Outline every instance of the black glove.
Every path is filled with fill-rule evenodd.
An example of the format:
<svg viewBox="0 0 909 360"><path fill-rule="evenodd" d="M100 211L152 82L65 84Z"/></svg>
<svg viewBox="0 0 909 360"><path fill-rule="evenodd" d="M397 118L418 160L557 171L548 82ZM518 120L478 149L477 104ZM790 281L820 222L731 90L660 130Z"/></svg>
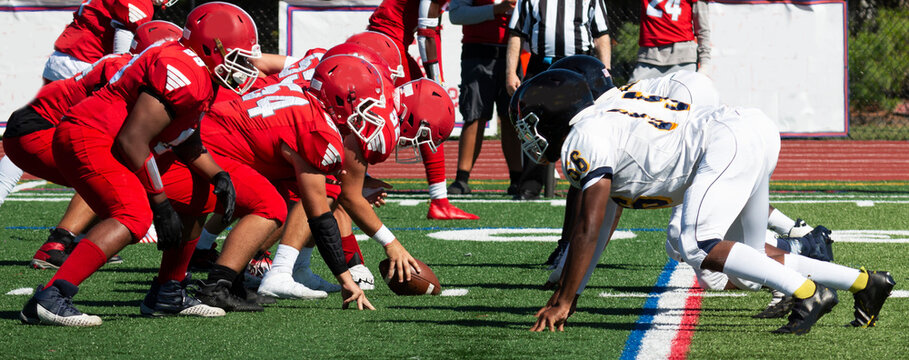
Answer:
<svg viewBox="0 0 909 360"><path fill-rule="evenodd" d="M218 203L222 205L224 209L222 220L222 225L228 225L232 222L232 218L234 211L236 199L236 193L228 172L222 171L211 178L211 182L214 186L213 193L216 195Z"/></svg>
<svg viewBox="0 0 909 360"><path fill-rule="evenodd" d="M182 242L182 233L183 225L180 216L175 212L168 199L158 204L152 205L153 217L153 222L158 236L157 245L158 249L163 251L174 247L178 245Z"/></svg>

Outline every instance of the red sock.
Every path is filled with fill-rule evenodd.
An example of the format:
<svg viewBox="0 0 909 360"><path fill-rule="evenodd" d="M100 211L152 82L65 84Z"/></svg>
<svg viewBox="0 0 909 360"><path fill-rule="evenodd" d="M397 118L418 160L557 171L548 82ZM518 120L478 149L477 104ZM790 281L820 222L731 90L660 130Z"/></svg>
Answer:
<svg viewBox="0 0 909 360"><path fill-rule="evenodd" d="M82 239L67 258L67 259L45 287L51 286L57 279L65 280L77 286L90 276L106 262L108 258L100 248L88 239Z"/></svg>
<svg viewBox="0 0 909 360"><path fill-rule="evenodd" d="M421 145L420 149L427 178L428 184L433 184L445 182L445 158L443 146L441 145L437 147L437 151L434 153L425 145Z"/></svg>
<svg viewBox="0 0 909 360"><path fill-rule="evenodd" d="M187 269L192 255L199 240L198 238L180 245L174 248L168 249L163 252L157 280L158 284L163 284L168 281L175 280L179 282L185 279Z"/></svg>
<svg viewBox="0 0 909 360"><path fill-rule="evenodd" d="M352 265L363 264L364 260L361 251L356 239L355 235L351 234L350 235L342 237L342 248L344 252L345 256L345 261L349 264L351 264L351 260L357 255L359 261L357 261Z"/></svg>

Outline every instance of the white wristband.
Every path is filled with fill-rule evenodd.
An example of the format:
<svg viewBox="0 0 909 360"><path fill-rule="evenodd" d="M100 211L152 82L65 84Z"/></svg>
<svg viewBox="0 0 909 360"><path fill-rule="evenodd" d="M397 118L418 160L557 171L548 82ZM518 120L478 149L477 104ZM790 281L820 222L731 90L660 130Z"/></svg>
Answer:
<svg viewBox="0 0 909 360"><path fill-rule="evenodd" d="M419 18L418 21L418 27L421 28L434 28L438 27L440 23L439 18Z"/></svg>
<svg viewBox="0 0 909 360"><path fill-rule="evenodd" d="M384 225L372 236L372 239L384 246L389 244L396 240L396 238L392 232Z"/></svg>

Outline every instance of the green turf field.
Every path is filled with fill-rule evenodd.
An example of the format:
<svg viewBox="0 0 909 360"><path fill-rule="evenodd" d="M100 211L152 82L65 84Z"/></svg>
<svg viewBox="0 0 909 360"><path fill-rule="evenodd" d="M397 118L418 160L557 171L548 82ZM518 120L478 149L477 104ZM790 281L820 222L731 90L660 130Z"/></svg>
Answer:
<svg viewBox="0 0 909 360"><path fill-rule="evenodd" d="M397 297L383 283L366 293L378 310L372 312L342 311L338 293L320 301L283 300L260 313L230 313L224 318L145 318L139 315L139 305L157 268L160 255L154 245L136 244L121 252L125 263L106 266L84 283L74 302L83 312L100 315L105 323L98 328L84 329L21 325L17 316L28 296L4 294L13 289L30 288L47 281L53 273L27 268L28 262L64 209L69 191L21 191L0 207L0 358L389 358L393 359L526 358L619 358L625 352L634 329L647 330L651 325L636 323L644 316L657 314L666 309L643 309L648 298L631 295L651 293L667 261L663 243L668 210L626 211L618 229L632 231L634 238L612 240L565 333L529 333L535 313L551 293L539 289L549 273L540 265L555 245L545 241L509 241L487 242L437 239L429 236L444 230L468 230L478 228L507 228L517 232L496 237L500 240L520 240L522 234L514 228L560 228L564 204L557 201L511 203L501 191L482 192L472 196L452 198L460 207L483 217L480 221L425 221L427 205L424 194L404 192L391 195L390 204L376 211L412 254L431 266L446 289L468 289L465 296ZM909 245L892 239L909 239L909 185L902 183L879 184L817 183L777 183L770 201L785 213L838 231L851 230L854 237L869 238L862 230L903 231L876 235L885 242L837 242L834 247L837 263L892 271L897 284L874 329L843 328L852 317L852 295L840 290L840 304L805 336L782 336L769 333L785 323L785 319L762 320L750 318L770 300L768 292L744 293L736 297L705 296L687 357L701 359L758 358L842 358L887 359L909 358L909 300L905 299L909 275ZM385 254L372 240L360 242L369 267L378 276L378 263ZM503 190L507 183L470 183L477 190ZM400 189L415 189L426 184L404 180L393 183ZM327 278L328 270L317 257L314 270Z"/></svg>

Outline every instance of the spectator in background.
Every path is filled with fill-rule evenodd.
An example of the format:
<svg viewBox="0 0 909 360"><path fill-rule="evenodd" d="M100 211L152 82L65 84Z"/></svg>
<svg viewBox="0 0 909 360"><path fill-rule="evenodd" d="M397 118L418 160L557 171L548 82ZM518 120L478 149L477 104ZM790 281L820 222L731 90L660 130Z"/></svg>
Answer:
<svg viewBox="0 0 909 360"><path fill-rule="evenodd" d="M464 122L459 140L459 156L456 180L447 188L450 194L470 194L468 182L471 171L480 152L483 141L486 122L492 119L494 106L499 119L508 119L508 103L511 97L504 87L506 66L506 46L508 31L508 21L517 0L451 0L449 11L449 17L452 23L463 25L463 43L461 57L461 81L459 106ZM508 168L510 180L509 195L516 195L522 169L520 143L510 121L501 121L502 148Z"/></svg>
<svg viewBox="0 0 909 360"><path fill-rule="evenodd" d="M708 14L708 6L706 1L684 0L680 2L643 0L639 41L638 62L634 70L630 82L658 77L678 70L699 71L710 61Z"/></svg>
<svg viewBox="0 0 909 360"><path fill-rule="evenodd" d="M510 95L520 86L521 81L516 72L521 49L524 43L528 44L531 53L525 77L528 79L545 70L554 62L564 57L579 54L593 55L602 61L607 69L611 68L611 50L608 32L607 13L604 0L578 0L561 2L540 0L518 0L509 25L510 33L507 45L506 80L506 89ZM528 200L538 198L544 182L547 166L536 164L525 156L523 169L518 191L514 196L514 200Z"/></svg>

